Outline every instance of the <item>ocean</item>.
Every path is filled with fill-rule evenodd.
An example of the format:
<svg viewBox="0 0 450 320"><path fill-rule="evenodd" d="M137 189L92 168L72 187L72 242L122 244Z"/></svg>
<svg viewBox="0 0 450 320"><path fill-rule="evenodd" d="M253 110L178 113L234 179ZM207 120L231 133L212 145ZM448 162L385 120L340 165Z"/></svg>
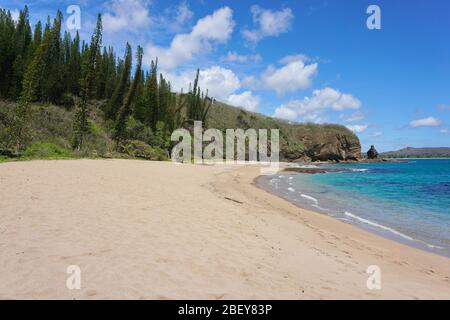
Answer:
<svg viewBox="0 0 450 320"><path fill-rule="evenodd" d="M307 174L283 172L273 176L263 176L258 181L260 186L304 208L318 211L340 220L357 226L399 242L450 257L450 159L407 159L400 162L368 163L321 165L321 168L339 169L339 171L316 174Z"/></svg>

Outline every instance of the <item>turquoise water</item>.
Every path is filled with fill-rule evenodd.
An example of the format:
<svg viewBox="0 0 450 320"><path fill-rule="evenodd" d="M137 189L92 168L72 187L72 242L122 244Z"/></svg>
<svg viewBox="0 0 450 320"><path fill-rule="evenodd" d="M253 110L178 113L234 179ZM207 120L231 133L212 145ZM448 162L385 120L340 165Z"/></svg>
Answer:
<svg viewBox="0 0 450 320"><path fill-rule="evenodd" d="M270 179L267 184L276 192L301 206L317 210L349 223L355 224L361 227L407 244L436 252L443 255L450 256L450 159L411 159L396 163L379 163L334 165L331 167L343 169L343 172L333 172L322 174L281 174Z"/></svg>

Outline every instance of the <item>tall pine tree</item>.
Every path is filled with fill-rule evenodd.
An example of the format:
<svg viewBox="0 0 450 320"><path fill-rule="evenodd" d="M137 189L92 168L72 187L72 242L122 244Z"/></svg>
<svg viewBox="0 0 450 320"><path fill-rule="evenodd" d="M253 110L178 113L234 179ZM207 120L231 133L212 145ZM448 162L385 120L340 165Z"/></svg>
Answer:
<svg viewBox="0 0 450 320"><path fill-rule="evenodd" d="M125 59L123 67L121 71L120 78L118 83L111 98L106 111L106 116L111 119L115 119L118 111L123 102L124 97L126 93L130 80L130 76L132 61L132 56L131 47L129 43L127 43L126 46Z"/></svg>
<svg viewBox="0 0 450 320"><path fill-rule="evenodd" d="M137 64L135 74L132 83L124 100L123 104L120 109L116 120L114 134L114 138L118 144L124 139L125 135L126 127L126 123L128 118L132 113L131 105L133 101L140 82L143 52L142 48L138 46L136 58L137 58Z"/></svg>
<svg viewBox="0 0 450 320"><path fill-rule="evenodd" d="M102 40L102 21L101 16L99 13L95 30L91 40L90 46L86 53L85 59L83 62L82 77L80 87L80 95L79 104L75 115L74 126L74 136L73 145L77 150L81 150L87 130L88 108L88 102L94 92L96 75L95 73L98 61L98 52L101 46Z"/></svg>

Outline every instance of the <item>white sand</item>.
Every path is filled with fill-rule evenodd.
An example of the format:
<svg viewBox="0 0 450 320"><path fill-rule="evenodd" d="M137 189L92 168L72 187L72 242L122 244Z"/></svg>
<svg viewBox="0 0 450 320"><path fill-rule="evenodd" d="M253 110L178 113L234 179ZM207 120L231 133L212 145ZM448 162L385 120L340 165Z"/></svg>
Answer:
<svg viewBox="0 0 450 320"><path fill-rule="evenodd" d="M172 299L176 298L237 299L370 298L450 298L450 259L408 247L366 232L323 215L301 209L254 186L251 182L260 173L256 167L235 168L182 165L153 162L117 160L79 160L73 161L37 161L0 164L0 298L83 299ZM382 290L368 290L366 268L370 265L379 265L382 272ZM78 264L82 273L80 290L69 290L66 286L66 267Z"/></svg>

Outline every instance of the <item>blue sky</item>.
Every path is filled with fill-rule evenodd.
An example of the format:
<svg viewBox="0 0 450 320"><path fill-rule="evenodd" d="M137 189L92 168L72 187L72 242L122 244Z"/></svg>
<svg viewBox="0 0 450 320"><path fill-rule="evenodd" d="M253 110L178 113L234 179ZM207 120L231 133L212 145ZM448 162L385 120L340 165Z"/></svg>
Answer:
<svg viewBox="0 0 450 320"><path fill-rule="evenodd" d="M331 122L346 125L357 133L366 151L373 143L381 152L408 146L450 146L450 2L446 0L387 1L371 0L228 1L187 0L166 1L151 0L59 1L42 0L34 1L0 0L0 7L15 11L27 4L30 8L32 24L54 14L58 8L68 17L66 10L69 5L79 5L81 10L81 36L88 39L92 31L97 13L102 13L104 24L104 45L113 45L119 54L123 53L124 44L129 41L134 47L139 44L144 47L144 59L147 65L158 55L160 69L178 90L187 88L197 67L201 69L201 85L217 99L268 115L281 117L292 121ZM381 30L369 30L366 25L368 5L378 5L381 11Z"/></svg>

